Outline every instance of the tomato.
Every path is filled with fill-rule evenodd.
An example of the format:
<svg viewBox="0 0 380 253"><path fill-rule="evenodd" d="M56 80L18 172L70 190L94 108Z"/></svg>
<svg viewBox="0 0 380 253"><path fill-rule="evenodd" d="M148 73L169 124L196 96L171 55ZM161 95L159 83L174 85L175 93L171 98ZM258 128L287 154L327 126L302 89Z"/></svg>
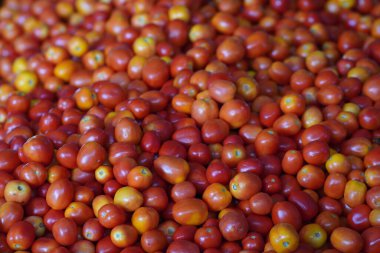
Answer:
<svg viewBox="0 0 380 253"><path fill-rule="evenodd" d="M247 220L243 214L236 212L230 212L226 214L220 219L219 226L219 230L220 230L222 234L224 239L228 241L232 241L241 240L247 235L249 227Z"/></svg>
<svg viewBox="0 0 380 253"><path fill-rule="evenodd" d="M367 190L367 188L365 184L361 182L355 180L351 180L346 183L346 184L344 192L344 199L345 203L349 205L351 207L355 207L365 202L365 198Z"/></svg>
<svg viewBox="0 0 380 253"><path fill-rule="evenodd" d="M102 206L98 211L98 216L99 222L103 227L108 228L114 228L115 226L123 224L126 220L126 214L124 210L120 207L114 204L110 203Z"/></svg>
<svg viewBox="0 0 380 253"><path fill-rule="evenodd" d="M66 208L64 213L64 217L72 219L76 223L79 225L83 225L86 221L93 217L94 217L93 210L87 205L81 202L71 202Z"/></svg>
<svg viewBox="0 0 380 253"><path fill-rule="evenodd" d="M364 252L373 253L378 251L380 246L379 243L378 239L380 234L378 233L380 232L379 227L371 227L367 229L361 234L361 235L363 239L364 246L363 247Z"/></svg>
<svg viewBox="0 0 380 253"><path fill-rule="evenodd" d="M183 240L178 240L173 242L169 245L169 246L166 252L168 253L183 252L190 252L199 253L200 251L198 246L194 243L189 241Z"/></svg>
<svg viewBox="0 0 380 253"><path fill-rule="evenodd" d="M350 253L361 252L363 245L363 240L358 232L349 228L343 227L337 227L332 233L330 239L332 246L340 251Z"/></svg>
<svg viewBox="0 0 380 253"><path fill-rule="evenodd" d="M25 221L18 221L11 226L7 234L7 243L11 249L16 250L25 250L29 249L32 245L35 238L35 234L34 233L30 233L30 231L34 231L34 227L29 222Z"/></svg>
<svg viewBox="0 0 380 253"><path fill-rule="evenodd" d="M23 204L27 203L30 199L32 194L32 191L30 187L26 182L19 180L10 180L6 185L4 189L4 196L5 200L10 202L11 201Z"/></svg>
<svg viewBox="0 0 380 253"><path fill-rule="evenodd" d="M22 148L23 154L24 152L25 157L28 161L33 162L41 163L45 165L49 165L51 162L53 158L53 152L54 150L53 145L50 139L49 139L45 136L40 135L36 135L28 139L24 144Z"/></svg>
<svg viewBox="0 0 380 253"><path fill-rule="evenodd" d="M80 169L84 171L94 171L101 165L102 165L106 157L106 152L103 146L96 142L88 142L82 146L78 152L77 157L77 164L79 168Z"/></svg>
<svg viewBox="0 0 380 253"><path fill-rule="evenodd" d="M51 184L48 189L46 196L46 200L48 205L52 208L56 210L61 210L66 208L71 202L74 197L74 188L71 182L67 179L62 178L56 181Z"/></svg>
<svg viewBox="0 0 380 253"><path fill-rule="evenodd" d="M249 200L250 206L251 211L256 214L261 215L266 215L270 213L272 209L274 202L273 204L273 200L269 194L260 192L251 197Z"/></svg>
<svg viewBox="0 0 380 253"><path fill-rule="evenodd" d="M194 241L203 249L212 248L218 248L220 245L222 241L222 235L218 228L216 227L207 227L206 226L199 228L195 233L194 237Z"/></svg>
<svg viewBox="0 0 380 253"><path fill-rule="evenodd" d="M144 232L141 237L141 245L144 251L148 252L152 252L161 251L166 247L167 243L166 237L162 231L155 229Z"/></svg>
<svg viewBox="0 0 380 253"><path fill-rule="evenodd" d="M174 204L173 209L173 217L175 221L182 225L199 225L205 222L207 218L208 214L208 210L207 206L205 202L201 200L193 198L189 198L191 199L184 199L179 201Z"/></svg>
<svg viewBox="0 0 380 253"><path fill-rule="evenodd" d="M134 188L129 186L124 186L126 187L119 188L116 192L114 198L114 203L122 208L126 211L133 211L140 207L143 203L143 194Z"/></svg>
<svg viewBox="0 0 380 253"><path fill-rule="evenodd" d="M299 237L296 230L295 230L293 226L287 223L279 223L274 226L270 231L269 236L269 240L273 248L276 252L283 253L292 252L296 250L299 244Z"/></svg>
<svg viewBox="0 0 380 253"><path fill-rule="evenodd" d="M247 200L255 194L259 192L262 186L262 184L260 178L255 174L251 172L243 172L241 173L237 173L231 180L229 184L229 189L233 197L240 200Z"/></svg>
<svg viewBox="0 0 380 253"><path fill-rule="evenodd" d="M166 181L169 183L174 184L179 183L185 181L188 174L190 170L188 163L184 160L180 158L177 158L169 156L161 156L155 160L154 163L154 167L159 176L160 176Z"/></svg>
<svg viewBox="0 0 380 253"><path fill-rule="evenodd" d="M58 221L54 223L52 230L53 236L56 241L60 244L66 246L74 244L76 242L78 235L78 229L76 223L72 220L68 218L62 218L58 220Z"/></svg>
<svg viewBox="0 0 380 253"><path fill-rule="evenodd" d="M159 215L157 211L153 208L149 207L141 207L137 209L136 209L133 214L131 220L132 225L136 228L137 231L141 234L149 230L153 229L157 227L159 222Z"/></svg>
<svg viewBox="0 0 380 253"><path fill-rule="evenodd" d="M202 199L205 201L211 211L219 211L225 208L230 204L232 200L232 196L231 194L226 187L221 184L217 183L215 183L208 186L203 193Z"/></svg>
<svg viewBox="0 0 380 253"><path fill-rule="evenodd" d="M291 224L294 228L298 230L301 228L302 224L302 217L300 212L297 208L296 205L290 202L286 201L279 201L281 202L276 202L273 206L271 214L272 215L272 219L274 224L285 223Z"/></svg>
<svg viewBox="0 0 380 253"><path fill-rule="evenodd" d="M288 198L289 201L296 205L296 206L300 212L304 221L308 221L312 219L316 216L317 216L319 210L318 205L313 199L310 195L303 191L294 191L292 192L291 192Z"/></svg>
<svg viewBox="0 0 380 253"><path fill-rule="evenodd" d="M41 253L46 252L50 252L56 248L60 247L59 246L59 244L53 239L45 237L41 237L34 241L31 248L32 252Z"/></svg>
<svg viewBox="0 0 380 253"><path fill-rule="evenodd" d="M137 240L138 236L137 230L133 227L129 225L123 225L125 224L121 225L118 225L113 228L112 228L110 236L112 243L116 246L122 248L122 247L126 247L131 245Z"/></svg>
<svg viewBox="0 0 380 253"><path fill-rule="evenodd" d="M326 242L327 238L327 234L325 230L319 225L314 223L310 224L308 224L302 227L300 231L300 240L304 242L316 249L321 248Z"/></svg>

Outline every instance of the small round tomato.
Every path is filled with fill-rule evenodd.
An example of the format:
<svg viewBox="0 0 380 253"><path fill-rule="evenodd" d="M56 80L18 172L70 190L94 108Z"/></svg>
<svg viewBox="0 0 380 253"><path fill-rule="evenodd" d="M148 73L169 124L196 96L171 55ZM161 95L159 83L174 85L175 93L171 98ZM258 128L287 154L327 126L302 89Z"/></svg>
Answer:
<svg viewBox="0 0 380 253"><path fill-rule="evenodd" d="M249 225L247 220L245 216L240 212L239 212L232 211L227 213L222 216L219 222L219 229L223 236L227 241L233 241L242 240L247 234L249 229Z"/></svg>
<svg viewBox="0 0 380 253"><path fill-rule="evenodd" d="M110 235L111 240L114 245L120 248L124 248L129 246L133 244L137 241L138 237L138 233L136 229L132 226L131 225L121 224L112 228Z"/></svg>
<svg viewBox="0 0 380 253"><path fill-rule="evenodd" d="M12 225L9 230L7 234L7 243L11 249L16 250L25 250L29 249L32 245L35 238L34 229L33 225L30 223L26 221L19 221Z"/></svg>
<svg viewBox="0 0 380 253"><path fill-rule="evenodd" d="M137 209L136 209L133 214L131 220L131 222L135 229L141 234L149 230L154 229L158 226L159 220L159 215L157 211L153 208L149 207L141 207Z"/></svg>
<svg viewBox="0 0 380 253"><path fill-rule="evenodd" d="M140 241L142 249L149 253L154 252L161 251L165 248L167 244L167 240L163 232L159 230L155 229L144 232L142 235Z"/></svg>
<svg viewBox="0 0 380 253"><path fill-rule="evenodd" d="M38 79L37 75L33 72L25 70L25 71L20 72L16 77L14 84L17 90L22 92L27 93L31 92L37 87L38 83Z"/></svg>
<svg viewBox="0 0 380 253"><path fill-rule="evenodd" d="M224 185L217 183L213 183L207 187L203 193L202 198L206 203L211 211L219 211L225 208L231 203L232 199L232 195Z"/></svg>
<svg viewBox="0 0 380 253"><path fill-rule="evenodd" d="M27 203L31 198L32 196L32 191L30 187L26 182L19 180L10 180L6 185L4 189L4 197L6 201L11 201L23 204Z"/></svg>
<svg viewBox="0 0 380 253"><path fill-rule="evenodd" d="M146 167L142 166L136 166L128 173L127 177L127 181L128 185L135 188L139 190L143 190L151 186L153 178L152 172Z"/></svg>
<svg viewBox="0 0 380 253"><path fill-rule="evenodd" d="M297 232L292 225L285 223L279 223L272 227L269 234L269 239L270 243L275 251L279 253L290 253L294 251L298 248L299 242L299 236Z"/></svg>
<svg viewBox="0 0 380 253"><path fill-rule="evenodd" d="M306 243L315 249L321 248L326 242L327 238L327 234L325 230L318 224L312 223L313 224L308 224L302 227L300 231L300 237L301 241Z"/></svg>
<svg viewBox="0 0 380 253"><path fill-rule="evenodd" d="M54 239L60 244L66 246L74 244L77 240L78 234L78 229L76 223L72 220L68 218L62 218L58 220L58 221L54 223L52 231Z"/></svg>
<svg viewBox="0 0 380 253"><path fill-rule="evenodd" d="M103 227L108 228L113 228L117 226L118 225L123 224L126 220L126 214L124 210L120 207L114 204L110 203L106 204L99 209L98 214L98 218L99 222Z"/></svg>
<svg viewBox="0 0 380 253"><path fill-rule="evenodd" d="M237 173L231 180L229 184L229 189L233 197L240 200L247 200L257 193L261 190L262 184L261 179L255 174L251 172L240 172L242 173Z"/></svg>
<svg viewBox="0 0 380 253"><path fill-rule="evenodd" d="M220 245L222 241L222 235L218 228L219 227L215 227L209 226L210 227L205 226L204 227L198 228L194 236L194 240L202 249L213 248L218 248Z"/></svg>

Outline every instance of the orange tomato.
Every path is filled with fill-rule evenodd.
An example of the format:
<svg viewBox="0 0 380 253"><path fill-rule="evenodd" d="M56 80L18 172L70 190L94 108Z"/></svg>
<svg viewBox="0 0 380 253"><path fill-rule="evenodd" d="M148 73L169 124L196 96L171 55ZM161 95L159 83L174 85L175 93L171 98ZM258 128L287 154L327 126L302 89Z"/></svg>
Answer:
<svg viewBox="0 0 380 253"><path fill-rule="evenodd" d="M310 224L308 224L302 227L300 231L300 235L301 241L306 243L315 249L321 248L326 242L327 238L327 234L325 230L318 224L314 223Z"/></svg>
<svg viewBox="0 0 380 253"><path fill-rule="evenodd" d="M287 223L280 223L273 226L269 233L269 239L270 243L274 250L278 253L290 253L294 251L298 248L299 242L299 236L297 232L293 226Z"/></svg>
<svg viewBox="0 0 380 253"><path fill-rule="evenodd" d="M141 192L140 192L134 188L129 186L124 186L126 187L122 187L117 190L114 196L114 203L124 209L125 211L130 212L134 211L142 205L144 200L143 201L143 196Z"/></svg>
<svg viewBox="0 0 380 253"><path fill-rule="evenodd" d="M150 207L139 207L133 214L131 220L131 222L135 229L141 234L147 231L155 228L158 226L160 217L158 213L154 208Z"/></svg>

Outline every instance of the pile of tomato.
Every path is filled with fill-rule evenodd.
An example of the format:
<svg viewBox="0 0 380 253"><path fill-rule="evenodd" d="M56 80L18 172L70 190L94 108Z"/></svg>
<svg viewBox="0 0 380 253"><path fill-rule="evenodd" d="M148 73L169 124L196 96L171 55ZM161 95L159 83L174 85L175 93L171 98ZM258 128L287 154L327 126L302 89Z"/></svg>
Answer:
<svg viewBox="0 0 380 253"><path fill-rule="evenodd" d="M380 253L380 3L375 0L5 0L0 9L0 253L138 253L142 252L195 253Z"/></svg>

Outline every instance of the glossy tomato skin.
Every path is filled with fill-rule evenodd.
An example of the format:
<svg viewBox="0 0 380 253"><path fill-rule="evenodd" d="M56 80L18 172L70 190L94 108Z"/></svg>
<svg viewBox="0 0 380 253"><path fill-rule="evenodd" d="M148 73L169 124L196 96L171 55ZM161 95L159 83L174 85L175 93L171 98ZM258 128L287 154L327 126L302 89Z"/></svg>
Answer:
<svg viewBox="0 0 380 253"><path fill-rule="evenodd" d="M274 204L271 212L273 221L274 224L285 223L291 224L294 228L298 230L301 228L302 224L302 216L300 212L297 208L296 205L290 202L286 201L282 201Z"/></svg>
<svg viewBox="0 0 380 253"><path fill-rule="evenodd" d="M182 225L199 225L203 223L204 223L207 218L208 213L208 209L207 206L204 201L198 199L192 198L188 199L181 200L175 203L173 207L173 217L175 221ZM188 209L192 209L191 213Z"/></svg>
<svg viewBox="0 0 380 253"><path fill-rule="evenodd" d="M287 223L279 223L274 226L271 230L269 234L269 238L272 246L275 250L277 252L285 253L292 252L297 249L297 248L299 244L299 237L296 231L293 226Z"/></svg>
<svg viewBox="0 0 380 253"><path fill-rule="evenodd" d="M380 234L379 233L380 231L379 227L370 227L363 231L363 232L361 235L363 239L364 243L364 249L363 247L364 252L368 253L372 253L377 252L380 248L379 240L378 239Z"/></svg>
<svg viewBox="0 0 380 253"><path fill-rule="evenodd" d="M51 184L48 189L46 196L46 200L48 205L52 208L56 210L61 210L66 208L70 203L74 197L74 188L71 182L67 179L59 179Z"/></svg>
<svg viewBox="0 0 380 253"><path fill-rule="evenodd" d="M10 227L10 228L7 234L7 243L10 247L11 249L16 250L26 250L31 247L35 238L35 234L30 231L34 231L34 227L29 222L25 221L20 221L15 223Z"/></svg>
<svg viewBox="0 0 380 253"><path fill-rule="evenodd" d="M312 197L303 191L294 191L292 192L291 192L288 198L288 200L296 205L301 214L304 221L307 221L312 219L317 215L319 210L318 205L312 198Z"/></svg>
<svg viewBox="0 0 380 253"><path fill-rule="evenodd" d="M354 230L348 228L342 227L337 227L332 233L330 239L333 246L337 249L344 252L350 252L354 253L357 252L361 252L363 245L363 240L360 235L359 233Z"/></svg>
<svg viewBox="0 0 380 253"><path fill-rule="evenodd" d="M232 241L241 240L245 237L248 232L248 224L247 220L243 214L235 212L231 212L226 214L225 214L221 219L219 223L219 228L224 238L228 241Z"/></svg>
<svg viewBox="0 0 380 253"><path fill-rule="evenodd" d="M62 245L66 246L71 245L75 243L78 237L78 229L76 223L72 220L68 218L62 218L55 222L52 229L52 232L55 240Z"/></svg>

